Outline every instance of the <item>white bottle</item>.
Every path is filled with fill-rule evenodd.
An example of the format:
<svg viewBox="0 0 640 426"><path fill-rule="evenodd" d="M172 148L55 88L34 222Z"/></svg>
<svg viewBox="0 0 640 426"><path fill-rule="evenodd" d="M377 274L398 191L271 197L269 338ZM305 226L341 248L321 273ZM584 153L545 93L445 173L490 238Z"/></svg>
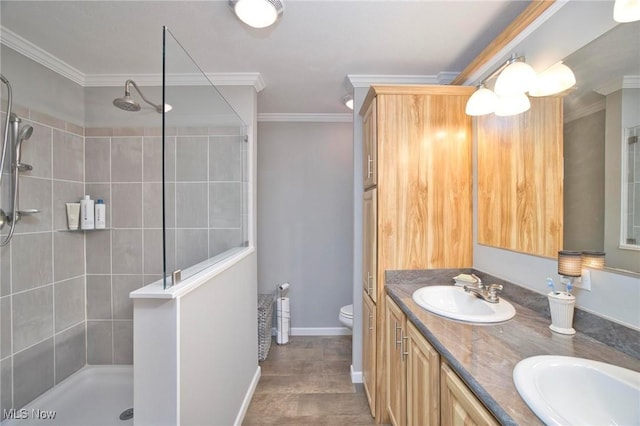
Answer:
<svg viewBox="0 0 640 426"><path fill-rule="evenodd" d="M84 199L80 200L81 229L85 230L90 229L94 229L94 200L91 200L89 195L85 195Z"/></svg>
<svg viewBox="0 0 640 426"><path fill-rule="evenodd" d="M106 229L106 207L102 199L98 199L95 205L95 229Z"/></svg>

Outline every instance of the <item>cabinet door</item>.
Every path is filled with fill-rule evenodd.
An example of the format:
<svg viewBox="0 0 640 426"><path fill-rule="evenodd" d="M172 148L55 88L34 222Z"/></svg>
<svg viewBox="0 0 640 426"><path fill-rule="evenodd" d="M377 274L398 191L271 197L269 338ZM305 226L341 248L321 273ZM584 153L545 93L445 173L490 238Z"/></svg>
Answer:
<svg viewBox="0 0 640 426"><path fill-rule="evenodd" d="M374 188L364 193L363 200L363 266L362 277L364 290L367 292L374 302L377 302L377 274L376 270L377 266L377 219L376 215L377 203L377 190Z"/></svg>
<svg viewBox="0 0 640 426"><path fill-rule="evenodd" d="M444 361L441 366L441 418L443 426L488 426L499 425L494 418L457 375L450 368Z"/></svg>
<svg viewBox="0 0 640 426"><path fill-rule="evenodd" d="M366 189L377 184L377 117L376 119L377 112L376 99L373 100L369 108L363 117L363 182L365 190Z"/></svg>
<svg viewBox="0 0 640 426"><path fill-rule="evenodd" d="M404 314L392 299L386 295L385 333L387 366L386 373L386 409L391 424L395 426L400 426L406 424L406 366L405 358L406 338L406 318Z"/></svg>
<svg viewBox="0 0 640 426"><path fill-rule="evenodd" d="M368 295L364 292L363 297L363 379L364 389L370 408L372 416L375 417L376 403L376 315L375 306Z"/></svg>
<svg viewBox="0 0 640 426"><path fill-rule="evenodd" d="M440 361L438 352L429 344L419 331L411 322L407 322L408 347L407 364L407 418L406 425L411 426L438 426L440 421L440 400L439 389Z"/></svg>

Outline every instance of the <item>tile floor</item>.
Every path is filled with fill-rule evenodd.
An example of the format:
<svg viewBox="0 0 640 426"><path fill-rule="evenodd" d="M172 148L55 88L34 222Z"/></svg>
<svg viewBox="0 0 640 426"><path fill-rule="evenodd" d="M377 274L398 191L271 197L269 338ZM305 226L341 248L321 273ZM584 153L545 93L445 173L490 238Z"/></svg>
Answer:
<svg viewBox="0 0 640 426"><path fill-rule="evenodd" d="M287 345L279 345L272 343L266 361L260 362L261 370L261 377L253 398L244 420L244 425L329 425L333 426L374 425L362 386L352 384L350 376L351 354L351 336L312 337L302 336L293 336Z"/></svg>

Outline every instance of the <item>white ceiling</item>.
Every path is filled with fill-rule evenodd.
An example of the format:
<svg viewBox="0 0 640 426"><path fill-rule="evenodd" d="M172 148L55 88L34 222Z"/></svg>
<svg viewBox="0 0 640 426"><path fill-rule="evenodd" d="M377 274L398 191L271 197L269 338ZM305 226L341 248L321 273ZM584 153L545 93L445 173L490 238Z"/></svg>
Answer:
<svg viewBox="0 0 640 426"><path fill-rule="evenodd" d="M285 0L285 11L281 20L271 28L259 30L249 28L236 19L226 1L0 1L0 17L2 26L89 77L99 75L145 75L161 73L162 26L166 25L205 73L230 73L259 72L267 86L258 95L258 113L279 113L336 114L349 112L339 101L347 92L346 75L393 75L438 77L440 73L459 72L528 5L528 1L445 1L361 0L357 1L329 0Z"/></svg>

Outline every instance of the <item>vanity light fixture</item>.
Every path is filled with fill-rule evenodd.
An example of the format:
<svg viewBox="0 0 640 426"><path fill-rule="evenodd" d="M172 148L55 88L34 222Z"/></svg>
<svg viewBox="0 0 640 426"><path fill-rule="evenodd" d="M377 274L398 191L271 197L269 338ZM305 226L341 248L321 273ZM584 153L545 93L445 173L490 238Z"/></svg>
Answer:
<svg viewBox="0 0 640 426"><path fill-rule="evenodd" d="M342 102L345 106L351 110L355 109L354 108L354 100L352 96L353 95L348 94L342 98Z"/></svg>
<svg viewBox="0 0 640 426"><path fill-rule="evenodd" d="M582 273L582 265L581 252L564 250L558 251L558 274L562 276L571 278L580 277Z"/></svg>
<svg viewBox="0 0 640 426"><path fill-rule="evenodd" d="M229 0L228 3L233 9L237 17L246 24L254 28L265 28L275 23L278 18L284 13L284 5L282 0Z"/></svg>
<svg viewBox="0 0 640 426"><path fill-rule="evenodd" d="M530 101L527 95L532 96L548 96L562 92L575 85L575 77L570 68L560 62L555 64L539 75L525 62L525 58L514 54L480 83L477 91L467 100L466 111L467 115L478 116L494 113L498 116L508 116L520 114L530 109ZM486 82L497 77L493 91L486 87Z"/></svg>
<svg viewBox="0 0 640 426"><path fill-rule="evenodd" d="M625 23L634 22L640 20L640 0L616 0L614 4L613 17L616 22Z"/></svg>

